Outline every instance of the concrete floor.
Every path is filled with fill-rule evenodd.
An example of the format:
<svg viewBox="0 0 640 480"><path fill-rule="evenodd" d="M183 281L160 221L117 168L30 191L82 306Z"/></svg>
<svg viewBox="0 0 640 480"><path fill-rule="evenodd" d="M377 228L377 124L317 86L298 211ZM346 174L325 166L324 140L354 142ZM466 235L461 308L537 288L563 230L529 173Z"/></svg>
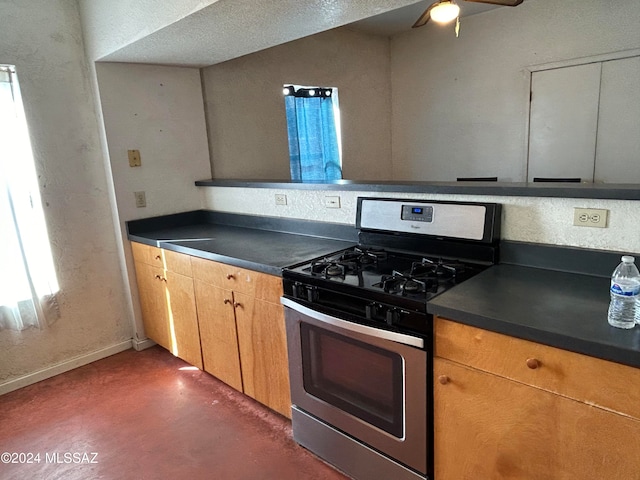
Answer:
<svg viewBox="0 0 640 480"><path fill-rule="evenodd" d="M141 352L127 351L7 394L0 397L0 452L17 453L12 460L31 463L6 463L5 453L0 461L0 480L46 479L215 479L342 480L347 478L292 441L290 421L227 386L213 377L190 366L158 346Z"/></svg>

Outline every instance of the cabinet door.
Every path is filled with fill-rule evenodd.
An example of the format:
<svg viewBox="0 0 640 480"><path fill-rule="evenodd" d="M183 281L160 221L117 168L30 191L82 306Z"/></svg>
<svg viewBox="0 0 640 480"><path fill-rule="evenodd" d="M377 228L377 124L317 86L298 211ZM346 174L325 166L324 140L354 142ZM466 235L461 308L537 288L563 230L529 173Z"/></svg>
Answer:
<svg viewBox="0 0 640 480"><path fill-rule="evenodd" d="M537 72L532 73L531 87L532 95L530 117L528 181L532 181L534 177L577 177L592 182L595 158L596 136L598 121L598 104L601 64L595 63Z"/></svg>
<svg viewBox="0 0 640 480"><path fill-rule="evenodd" d="M242 393L243 387L240 366L240 360L233 303L233 295L230 290L222 289L208 283L199 280L195 280L196 299L200 329L204 370Z"/></svg>
<svg viewBox="0 0 640 480"><path fill-rule="evenodd" d="M273 303L262 301L241 293L234 292L238 336L245 394L246 394L289 418L291 417L291 407L284 314L282 306Z"/></svg>
<svg viewBox="0 0 640 480"><path fill-rule="evenodd" d="M640 457L636 453L640 448L640 421L613 413L548 392L439 358L434 358L434 439L435 477L439 480L489 479L566 480L602 479L633 480L640 478Z"/></svg>
<svg viewBox="0 0 640 480"><path fill-rule="evenodd" d="M171 350L174 355L199 368L203 368L201 351L200 338L194 291L193 278L169 271L164 271L165 304L168 315L168 326L171 342Z"/></svg>
<svg viewBox="0 0 640 480"><path fill-rule="evenodd" d="M153 266L149 264L135 261L136 278L143 321L146 336L166 349L171 350L171 339L169 330L168 313L166 306L165 286L162 280L164 273L162 268Z"/></svg>
<svg viewBox="0 0 640 480"><path fill-rule="evenodd" d="M189 363L202 369L202 363L198 325L194 293L193 281L190 277L167 271L149 264L139 262L135 262L137 282L144 327L147 337Z"/></svg>
<svg viewBox="0 0 640 480"><path fill-rule="evenodd" d="M640 149L640 57L632 57L603 63L602 69L596 163L595 167L595 181L601 181L611 183L640 183L639 153Z"/></svg>

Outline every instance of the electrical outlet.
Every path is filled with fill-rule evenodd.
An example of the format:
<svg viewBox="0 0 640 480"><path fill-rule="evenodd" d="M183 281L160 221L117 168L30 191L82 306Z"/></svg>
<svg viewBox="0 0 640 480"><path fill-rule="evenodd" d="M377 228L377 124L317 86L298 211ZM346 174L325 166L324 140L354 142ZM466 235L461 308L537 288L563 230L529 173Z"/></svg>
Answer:
<svg viewBox="0 0 640 480"><path fill-rule="evenodd" d="M607 228L608 210L604 209L591 209L574 207L574 219L573 224L576 226L581 226L603 228Z"/></svg>
<svg viewBox="0 0 640 480"><path fill-rule="evenodd" d="M287 198L285 194L275 194L275 204L278 205L287 205Z"/></svg>
<svg viewBox="0 0 640 480"><path fill-rule="evenodd" d="M141 159L139 150L128 150L128 155L129 163L130 167L137 167L141 166Z"/></svg>
<svg viewBox="0 0 640 480"><path fill-rule="evenodd" d="M340 196L325 196L324 199L324 206L327 208L340 208Z"/></svg>
<svg viewBox="0 0 640 480"><path fill-rule="evenodd" d="M139 208L146 207L146 196L144 191L137 191L139 192L134 192L135 200L136 207Z"/></svg>

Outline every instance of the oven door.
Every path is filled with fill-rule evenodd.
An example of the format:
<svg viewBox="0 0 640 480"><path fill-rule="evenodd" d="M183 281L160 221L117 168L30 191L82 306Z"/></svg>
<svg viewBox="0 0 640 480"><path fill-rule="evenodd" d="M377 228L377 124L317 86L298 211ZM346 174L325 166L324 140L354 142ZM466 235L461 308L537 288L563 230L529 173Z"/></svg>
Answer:
<svg viewBox="0 0 640 480"><path fill-rule="evenodd" d="M285 308L292 402L294 406L336 429L416 471L427 474L427 387L428 355L422 338L357 324L316 311L287 298L281 298Z"/></svg>

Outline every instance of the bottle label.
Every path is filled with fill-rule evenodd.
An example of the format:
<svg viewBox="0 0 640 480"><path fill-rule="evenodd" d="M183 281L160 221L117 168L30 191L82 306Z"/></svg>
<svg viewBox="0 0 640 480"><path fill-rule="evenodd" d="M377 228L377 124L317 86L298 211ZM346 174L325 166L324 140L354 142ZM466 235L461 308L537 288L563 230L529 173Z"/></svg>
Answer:
<svg viewBox="0 0 640 480"><path fill-rule="evenodd" d="M614 294L622 296L629 297L636 296L640 294L640 284L634 285L621 285L612 281L610 291Z"/></svg>

